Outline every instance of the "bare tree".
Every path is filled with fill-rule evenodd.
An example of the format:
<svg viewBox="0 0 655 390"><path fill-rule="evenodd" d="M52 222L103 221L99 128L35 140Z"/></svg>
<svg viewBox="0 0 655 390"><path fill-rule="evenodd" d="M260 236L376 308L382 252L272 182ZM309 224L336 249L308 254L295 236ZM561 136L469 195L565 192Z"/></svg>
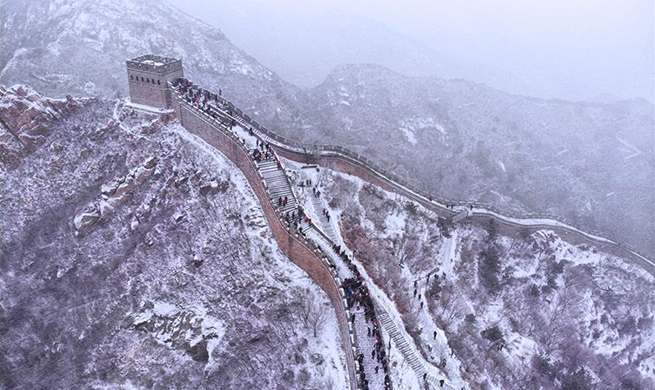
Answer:
<svg viewBox="0 0 655 390"><path fill-rule="evenodd" d="M398 259L398 265L402 266L407 260L411 260L418 254L419 248L417 237L412 233L406 231L402 236L402 237L393 241L394 246L393 250L395 255Z"/></svg>
<svg viewBox="0 0 655 390"><path fill-rule="evenodd" d="M309 289L304 288L300 290L299 299L296 306L296 313L304 326L310 328L313 332L314 337L317 337L323 328L329 316L329 312L314 295Z"/></svg>

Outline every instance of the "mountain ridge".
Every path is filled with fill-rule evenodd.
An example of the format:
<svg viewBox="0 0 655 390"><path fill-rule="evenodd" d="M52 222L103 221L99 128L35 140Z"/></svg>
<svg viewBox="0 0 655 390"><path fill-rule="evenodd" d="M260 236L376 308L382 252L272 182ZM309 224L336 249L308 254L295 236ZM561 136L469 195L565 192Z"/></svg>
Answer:
<svg viewBox="0 0 655 390"><path fill-rule="evenodd" d="M165 2L123 0L119 3L61 0L41 0L27 3L15 1L1 11L4 31L12 33L3 41L3 67L0 82L11 84L24 81L50 96L62 96L69 93L92 96L125 96L126 90L124 59L150 51L183 58L186 74L200 86L216 91L220 90L251 117L284 136L312 143L332 143L346 146L406 176L412 182L448 198L473 199L510 210L549 212L606 232L655 255L655 244L650 234L655 228L652 194L648 194L653 151L643 140L652 138L653 107L640 100L602 104L540 99L515 95L469 81L404 76L387 69L369 65L339 66L317 87L304 91L284 81L230 43L222 32L177 10ZM86 15L93 6L96 14L66 21L65 14ZM18 24L32 20L39 23L15 29ZM619 199L635 198L635 204L625 204ZM45 10L64 8L49 15ZM45 39L45 50L36 45ZM637 185L635 194L625 191ZM357 76L366 82L357 85ZM585 153L589 160L579 159Z"/></svg>

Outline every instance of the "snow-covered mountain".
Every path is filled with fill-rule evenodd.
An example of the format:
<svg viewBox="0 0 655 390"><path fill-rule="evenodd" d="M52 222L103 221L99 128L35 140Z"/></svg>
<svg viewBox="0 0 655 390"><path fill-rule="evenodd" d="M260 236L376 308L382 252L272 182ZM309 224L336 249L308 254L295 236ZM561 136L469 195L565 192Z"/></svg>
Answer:
<svg viewBox="0 0 655 390"><path fill-rule="evenodd" d="M454 223L396 193L392 193L348 175L324 169L312 177L341 230L343 240L355 252L357 261L363 265L372 281L391 298L417 348L427 361L441 368L451 383L465 382L469 389L533 389L549 390L636 389L649 390L655 388L655 276L628 260L611 255L585 243L573 243L551 231L509 231L497 223L464 221ZM405 373L394 384L396 389L415 389L410 373ZM299 169L299 180L309 174L307 170Z"/></svg>
<svg viewBox="0 0 655 390"><path fill-rule="evenodd" d="M135 111L112 99L49 99L22 85L0 94L0 116L4 134L27 146L9 160L0 162L0 324L0 389L123 389L127 388L318 389L347 388L347 374L335 314L325 293L279 251L256 197L239 169L223 156L187 132L169 117ZM19 113L19 121L7 121Z"/></svg>
<svg viewBox="0 0 655 390"><path fill-rule="evenodd" d="M221 31L185 14L164 1L148 0L143 1L125 0L53 0L17 1L8 0L0 8L0 83L7 85L25 83L50 96L58 97L66 95L107 97L127 95L125 60L142 54L153 53L181 58L187 75L200 84L216 90L221 89L253 116L275 125L294 122L297 103L297 88L286 83L231 43Z"/></svg>
<svg viewBox="0 0 655 390"><path fill-rule="evenodd" d="M651 255L655 254L654 240L653 145L642 141L653 138L653 105L641 100L604 102L572 102L521 97L465 81L406 77L378 66L364 65L341 66L332 72L322 84L306 92L289 85L230 43L222 32L163 2L126 0L108 1L37 0L28 2L9 1L1 8L0 83L26 82L51 95L122 96L126 94L124 59L149 52L183 58L186 74L203 86L225 94L256 120L283 134L314 143L339 143L362 152L376 161L392 164L394 170L440 195L456 199L474 199L520 211L547 211L567 218L575 224L598 229Z"/></svg>
<svg viewBox="0 0 655 390"><path fill-rule="evenodd" d="M568 218L573 224L602 231L653 256L655 252L654 230L655 196L653 189L655 174L655 153L652 141L655 123L653 105L642 99L608 102L577 102L532 98L509 94L482 85L460 80L406 77L379 66L359 64L339 67L319 86L311 90L307 116L312 115L316 128L297 131L309 142L337 143L358 151L376 161L385 163L390 169L406 176L421 186L450 199L473 199L512 210L546 212Z"/></svg>
<svg viewBox="0 0 655 390"><path fill-rule="evenodd" d="M347 377L336 319L324 293L279 251L255 196L239 169L214 149L182 128L171 116L136 111L114 99L48 99L25 85L0 90L1 139L12 137L24 146L0 165L4 183L0 190L3 225L0 250L0 312L6 324L0 334L0 383L3 388L142 388L174 386L180 388L270 388L313 389L347 388ZM309 170L287 161L288 173L304 209L320 228L326 228L318 210L325 207L333 217L334 237L353 251L371 289L387 296L385 310L407 329L418 354L460 387L523 389L528 382L542 389L653 388L654 277L640 267L588 245L571 243L549 231L511 232L493 224L454 223L398 195L325 168ZM394 342L389 354L394 389L420 389L421 378L416 376ZM317 198L304 184L309 179L323 195Z"/></svg>

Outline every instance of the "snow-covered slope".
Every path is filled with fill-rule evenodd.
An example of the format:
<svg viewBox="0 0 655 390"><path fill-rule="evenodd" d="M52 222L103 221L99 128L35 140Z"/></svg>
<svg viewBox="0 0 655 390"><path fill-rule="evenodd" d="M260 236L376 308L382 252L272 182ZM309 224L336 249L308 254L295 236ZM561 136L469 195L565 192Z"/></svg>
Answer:
<svg viewBox="0 0 655 390"><path fill-rule="evenodd" d="M634 100L600 103L537 99L508 94L485 86L464 81L406 77L376 65L351 65L337 68L322 85L312 90L311 112L317 127L303 133L309 142L336 143L346 146L388 166L390 170L407 177L418 185L446 198L462 200L473 199L511 210L549 213L565 217L575 225L598 230L621 241L632 244L650 256L654 256L655 204L655 150L652 141L655 124L653 105L644 100Z"/></svg>
<svg viewBox="0 0 655 390"><path fill-rule="evenodd" d="M232 44L221 31L185 14L164 1L148 0L54 0L4 1L0 11L0 84L27 83L48 96L63 96L67 94L104 97L127 95L125 60L143 54L153 53L182 58L187 76L207 87L220 88L254 117L265 119L268 123L291 122L294 117L297 89L280 80L277 76Z"/></svg>
<svg viewBox="0 0 655 390"><path fill-rule="evenodd" d="M314 180L324 203L340 227L343 239L375 282L392 300L426 360L442 368L451 382L462 380L472 389L655 389L655 276L636 265L587 245L571 245L549 230L505 236L501 228L493 224L483 225L459 224L442 218L399 195L387 192L351 176L323 169ZM391 362L400 366L406 363L399 355ZM305 170L298 170L301 180Z"/></svg>
<svg viewBox="0 0 655 390"><path fill-rule="evenodd" d="M21 154L9 167L3 163L0 190L0 319L0 387L6 389L31 388L206 388L239 389L250 388L319 389L347 387L347 375L334 311L325 294L279 251L254 194L237 167L164 115L141 113L123 107L116 100L63 100L76 108L55 121L47 115L35 116L35 121L46 127L39 144ZM27 96L47 113L49 100L27 87L10 88L0 100L0 114ZM315 328L312 320L318 315L322 319Z"/></svg>
<svg viewBox="0 0 655 390"><path fill-rule="evenodd" d="M655 158L652 141L654 124L653 105L641 100L598 103L535 99L509 94L465 81L405 77L381 67L365 65L342 66L331 73L322 85L305 92L287 84L229 42L222 32L189 16L163 1L53 0L6 1L0 9L0 83L28 82L43 91L60 97L70 93L99 96L125 95L127 90L124 65L125 58L150 52L183 58L186 74L203 87L222 92L256 120L285 135L315 143L339 143L361 152L436 193L457 200L473 199L512 210L553 213L569 219L573 224L599 230L621 242L628 242L648 255L654 256L655 204L653 189Z"/></svg>

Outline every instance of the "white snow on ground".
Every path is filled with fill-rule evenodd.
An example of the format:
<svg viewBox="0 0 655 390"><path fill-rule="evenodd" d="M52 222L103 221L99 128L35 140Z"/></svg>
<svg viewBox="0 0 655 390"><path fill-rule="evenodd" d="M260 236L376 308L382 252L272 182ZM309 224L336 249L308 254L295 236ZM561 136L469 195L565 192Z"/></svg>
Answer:
<svg viewBox="0 0 655 390"><path fill-rule="evenodd" d="M403 132L409 143L413 144L411 145L415 145L417 144L417 140L415 134L409 129L405 127L401 127L400 130Z"/></svg>
<svg viewBox="0 0 655 390"><path fill-rule="evenodd" d="M179 313L179 309L173 305L168 303L162 302L157 302L154 307L154 314L164 317L172 317Z"/></svg>
<svg viewBox="0 0 655 390"><path fill-rule="evenodd" d="M504 172L506 172L506 168L504 163L502 161L498 161L498 163L500 167L503 171Z"/></svg>
<svg viewBox="0 0 655 390"><path fill-rule="evenodd" d="M247 234L256 238L266 237L270 245L275 249L272 254L286 275L292 275L292 282L299 288L309 289L313 294L315 299L319 299L329 312L321 333L313 342L317 345L330 368L327 372L331 373L331 379L336 389L346 389L349 385L345 354L343 350L336 315L324 292L301 270L287 259L280 250L268 227L266 220L260 205L255 201L257 198L245 177L239 173L231 178L239 193L243 194L245 199L250 199L249 212L255 212L254 224L259 229L247 229ZM236 166L218 151L203 140L180 126L176 126L174 130L179 136L191 143L200 150L223 165L231 166L234 172L240 172ZM254 138L248 135L246 131L239 127L235 127L236 132L245 140L247 146L254 145ZM213 349L217 345L211 345Z"/></svg>
<svg viewBox="0 0 655 390"><path fill-rule="evenodd" d="M467 388L466 384L459 375L460 362L451 355L445 334L434 323L426 311L420 311L419 320L422 324L423 329L431 335L435 329L439 334L435 345L439 358L433 358L431 363L445 359L447 363L446 370L449 382L456 388ZM410 346L414 351L414 355L423 360L423 356L415 344L413 339L407 332L404 326L399 312L395 304L372 280L361 263L353 256L354 262L360 270L364 278L376 305L381 306L390 316ZM403 212L387 219L387 226L397 234L404 225L406 217ZM332 171L322 167L323 171L331 171L325 174L339 176L357 184L359 191L366 183L357 177ZM406 364L412 377L408 378L409 373L402 374L403 382L418 385L419 380L410 368L408 364L400 354L398 354L400 364ZM443 378L441 371L432 364L425 362L424 366L434 377ZM302 165L289 160L283 159L285 166L302 171ZM384 191L387 197L393 198L394 194ZM312 220L319 220L318 215L312 215ZM456 250L456 245L453 245L451 251ZM313 208L307 207L309 213ZM403 387L406 388L421 388L420 387ZM348 250L349 254L353 255L352 251ZM399 380L394 375L393 380ZM310 175L303 172L302 175ZM387 236L392 235L388 231ZM410 280L414 278L410 275Z"/></svg>
<svg viewBox="0 0 655 390"><path fill-rule="evenodd" d="M407 217L406 213L404 211L396 214L392 214L388 216L385 221L386 227L386 235L387 237L400 235L404 231Z"/></svg>

